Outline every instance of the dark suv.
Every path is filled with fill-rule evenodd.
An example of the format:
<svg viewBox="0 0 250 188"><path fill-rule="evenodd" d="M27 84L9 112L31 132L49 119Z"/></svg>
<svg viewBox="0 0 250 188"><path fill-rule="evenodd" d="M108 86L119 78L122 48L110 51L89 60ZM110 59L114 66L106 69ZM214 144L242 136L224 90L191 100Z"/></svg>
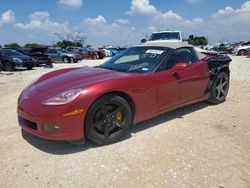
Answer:
<svg viewBox="0 0 250 188"><path fill-rule="evenodd" d="M31 57L24 55L21 53L14 50L8 49L0 49L0 59L2 63L3 70L8 71L12 71L19 67L24 67L30 70L35 66L35 63Z"/></svg>
<svg viewBox="0 0 250 188"><path fill-rule="evenodd" d="M52 63L51 59L50 59L49 55L45 54L45 53L47 49L48 48L36 48L32 49L26 48L19 48L15 49L15 50L25 55L32 57L34 61L36 66L45 65L51 65Z"/></svg>

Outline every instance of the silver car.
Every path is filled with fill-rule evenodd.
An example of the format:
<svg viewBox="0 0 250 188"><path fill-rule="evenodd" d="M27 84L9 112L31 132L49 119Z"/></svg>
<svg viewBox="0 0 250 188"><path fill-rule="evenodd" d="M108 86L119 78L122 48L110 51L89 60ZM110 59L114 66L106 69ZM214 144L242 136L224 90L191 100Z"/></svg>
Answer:
<svg viewBox="0 0 250 188"><path fill-rule="evenodd" d="M83 59L81 57L79 54L72 53L64 49L48 49L46 54L49 55L52 61L53 62L57 62L70 63L74 62L75 63Z"/></svg>

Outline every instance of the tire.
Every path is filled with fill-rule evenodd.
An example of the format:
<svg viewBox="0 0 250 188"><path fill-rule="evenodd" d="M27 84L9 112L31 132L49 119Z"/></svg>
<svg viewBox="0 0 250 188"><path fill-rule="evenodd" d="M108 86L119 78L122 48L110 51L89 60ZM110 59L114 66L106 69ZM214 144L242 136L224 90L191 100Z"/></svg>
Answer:
<svg viewBox="0 0 250 188"><path fill-rule="evenodd" d="M0 73L3 69L3 65L0 59Z"/></svg>
<svg viewBox="0 0 250 188"><path fill-rule="evenodd" d="M52 65L52 63L51 59L48 59L46 64L44 65Z"/></svg>
<svg viewBox="0 0 250 188"><path fill-rule="evenodd" d="M32 70L33 67L32 66L28 66L27 68L26 66L27 70Z"/></svg>
<svg viewBox="0 0 250 188"><path fill-rule="evenodd" d="M15 70L15 67L10 63L12 62L6 61L4 65L4 67L5 71L6 71L10 72Z"/></svg>
<svg viewBox="0 0 250 188"><path fill-rule="evenodd" d="M228 93L230 83L229 79L229 75L225 72L222 72L218 74L218 75L215 79L212 85L210 92L210 98L208 100L210 103L215 104L219 104L225 101Z"/></svg>
<svg viewBox="0 0 250 188"><path fill-rule="evenodd" d="M99 59L103 59L104 57L104 56L102 53L98 53Z"/></svg>
<svg viewBox="0 0 250 188"><path fill-rule="evenodd" d="M93 55L92 58L93 59L95 60L98 59L97 55Z"/></svg>
<svg viewBox="0 0 250 188"><path fill-rule="evenodd" d="M79 60L74 60L74 63L77 63L78 61Z"/></svg>
<svg viewBox="0 0 250 188"><path fill-rule="evenodd" d="M238 55L242 56L246 56L248 54L246 50L240 50L238 53Z"/></svg>
<svg viewBox="0 0 250 188"><path fill-rule="evenodd" d="M68 57L64 57L63 59L63 63L71 63L71 59Z"/></svg>
<svg viewBox="0 0 250 188"><path fill-rule="evenodd" d="M121 139L125 135L132 124L133 120L132 112L130 106L127 101L123 98L119 96L115 95L108 95L103 97L102 97L95 102L93 104L88 111L86 116L85 123L85 135L88 139L96 144L100 145L104 145L114 143Z"/></svg>

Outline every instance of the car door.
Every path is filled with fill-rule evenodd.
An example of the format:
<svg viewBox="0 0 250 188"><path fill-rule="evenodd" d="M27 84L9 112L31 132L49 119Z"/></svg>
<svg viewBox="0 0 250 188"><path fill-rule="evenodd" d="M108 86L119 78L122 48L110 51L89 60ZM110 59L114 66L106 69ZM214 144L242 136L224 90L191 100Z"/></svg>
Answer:
<svg viewBox="0 0 250 188"><path fill-rule="evenodd" d="M48 54L52 60L53 61L60 61L59 57L58 59L58 54L56 49L49 49L47 53L48 53Z"/></svg>
<svg viewBox="0 0 250 188"><path fill-rule="evenodd" d="M180 48L175 50L168 59L166 64L166 68L175 78L177 82L179 90L178 100L178 104L181 104L192 100L197 99L205 95L205 92L208 84L209 78L209 72L207 67L207 63L199 60L195 50L191 47L187 47L183 48ZM183 66L179 66L182 68L175 68L179 65L185 65Z"/></svg>
<svg viewBox="0 0 250 188"><path fill-rule="evenodd" d="M155 80L157 80L157 97L158 109L159 111L163 111L175 106L178 104L178 98L179 100L178 94L179 96L179 90L178 81L170 72L170 71L165 70L160 72L155 73Z"/></svg>

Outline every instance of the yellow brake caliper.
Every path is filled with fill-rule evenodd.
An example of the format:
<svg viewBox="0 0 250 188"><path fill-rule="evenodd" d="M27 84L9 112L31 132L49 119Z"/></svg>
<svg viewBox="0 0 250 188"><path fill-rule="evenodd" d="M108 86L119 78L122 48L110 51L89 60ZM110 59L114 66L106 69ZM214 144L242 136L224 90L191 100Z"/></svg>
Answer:
<svg viewBox="0 0 250 188"><path fill-rule="evenodd" d="M122 112L118 112L115 116L116 120L120 122L122 122L123 118L123 116Z"/></svg>

